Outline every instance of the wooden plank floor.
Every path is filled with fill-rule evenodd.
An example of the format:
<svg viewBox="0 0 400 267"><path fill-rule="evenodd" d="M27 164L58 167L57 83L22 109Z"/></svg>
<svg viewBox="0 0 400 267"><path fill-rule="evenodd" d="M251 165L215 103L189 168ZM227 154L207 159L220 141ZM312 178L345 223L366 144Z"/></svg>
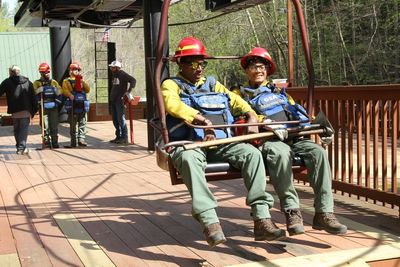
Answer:
<svg viewBox="0 0 400 267"><path fill-rule="evenodd" d="M211 250L204 240L200 227L190 215L190 197L184 185L171 186L168 173L157 167L154 153L147 150L146 125L144 121L135 121L135 145L124 146L108 143L113 137L114 130L111 122L92 122L88 124L88 148L82 149L34 150L40 147L40 131L37 125L31 126L29 140L31 151L29 155L16 155L12 127L0 127L0 266L224 266L236 265L257 266L335 266L369 263L391 258L392 267L400 264L400 249L400 222L397 209L392 209L335 193L336 203L336 214L350 227L346 236L334 236L311 228L313 213L312 205L313 197L309 186L299 183L297 187L301 198L302 209L305 222L306 234L275 242L255 242L252 233L252 223L249 210L245 205L245 190L241 180L222 181L209 184L219 201L218 213L228 242ZM271 215L280 227L285 227L285 220L277 201ZM60 127L60 142L63 146L69 143L67 124ZM274 194L272 186L268 185L266 190Z"/></svg>

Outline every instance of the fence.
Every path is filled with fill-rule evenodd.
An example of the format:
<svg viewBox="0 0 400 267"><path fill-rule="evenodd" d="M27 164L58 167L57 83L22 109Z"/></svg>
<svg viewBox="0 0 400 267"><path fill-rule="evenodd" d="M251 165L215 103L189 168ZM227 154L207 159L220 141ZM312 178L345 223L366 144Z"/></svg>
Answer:
<svg viewBox="0 0 400 267"><path fill-rule="evenodd" d="M316 115L320 109L327 115L335 130L334 140L328 148L329 157L332 168L333 188L337 190L383 203L383 205L400 206L400 185L397 165L399 157L398 152L400 84L394 85L319 87L315 89L314 100L314 109ZM307 98L306 88L289 88L288 93L303 104Z"/></svg>

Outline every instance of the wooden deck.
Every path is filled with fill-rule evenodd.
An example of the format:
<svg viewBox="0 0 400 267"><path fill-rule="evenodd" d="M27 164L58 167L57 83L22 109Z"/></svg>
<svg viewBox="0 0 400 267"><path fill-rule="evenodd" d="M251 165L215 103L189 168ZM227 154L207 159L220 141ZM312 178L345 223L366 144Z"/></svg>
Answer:
<svg viewBox="0 0 400 267"><path fill-rule="evenodd" d="M146 125L144 121L135 121L135 145L124 146L109 144L114 132L112 122L93 122L88 124L88 147L84 149L35 150L40 144L40 131L37 125L31 127L28 141L32 150L28 156L15 154L14 140L11 127L0 127L0 208L0 266L214 266L229 266L233 265L256 266L354 266L387 266L400 266L400 222L397 210L336 194L336 214L350 228L346 236L334 236L311 228L313 214L312 203L312 193L307 185L297 184L305 222L306 234L275 242L255 242L252 235L252 221L248 209L245 205L245 190L241 179L210 183L211 187L219 202L218 212L228 242L211 250L204 240L200 227L190 215L190 197L184 185L171 186L168 173L157 167L154 153L147 150ZM280 227L284 227L285 217L279 210L278 201L272 211L273 218ZM67 124L60 126L60 144L69 144ZM269 183L267 190L273 194L273 188Z"/></svg>

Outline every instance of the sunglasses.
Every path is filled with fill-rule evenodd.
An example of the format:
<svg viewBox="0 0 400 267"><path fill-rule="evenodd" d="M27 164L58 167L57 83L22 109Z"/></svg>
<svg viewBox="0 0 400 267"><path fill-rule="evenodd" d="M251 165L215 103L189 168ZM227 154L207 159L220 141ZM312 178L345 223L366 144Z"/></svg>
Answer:
<svg viewBox="0 0 400 267"><path fill-rule="evenodd" d="M251 65L247 68L249 68L249 70L254 71L265 71L267 68L267 66L263 64L259 64L261 65Z"/></svg>
<svg viewBox="0 0 400 267"><path fill-rule="evenodd" d="M49 71L41 71L40 74L49 74L51 72Z"/></svg>
<svg viewBox="0 0 400 267"><path fill-rule="evenodd" d="M81 69L75 68L71 69L74 71L76 70L81 71Z"/></svg>
<svg viewBox="0 0 400 267"><path fill-rule="evenodd" d="M203 69L205 69L208 64L208 62L207 61L203 61L199 62L195 61L193 62L181 62L181 63L189 66L194 70L198 69L199 67L199 66Z"/></svg>

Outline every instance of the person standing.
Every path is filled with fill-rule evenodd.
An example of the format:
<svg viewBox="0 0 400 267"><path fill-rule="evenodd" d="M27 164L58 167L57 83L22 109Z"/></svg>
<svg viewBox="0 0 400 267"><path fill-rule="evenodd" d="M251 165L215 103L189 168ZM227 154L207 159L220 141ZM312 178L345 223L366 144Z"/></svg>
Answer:
<svg viewBox="0 0 400 267"><path fill-rule="evenodd" d="M9 78L5 79L0 85L0 97L5 93L6 95L8 108L7 113L11 114L14 128L14 135L16 143L17 154L28 154L29 150L26 146L29 128L30 120L37 111L37 106L36 99L32 82L30 82L28 78L20 75L20 68L13 64L9 69Z"/></svg>
<svg viewBox="0 0 400 267"><path fill-rule="evenodd" d="M66 103L66 107L68 114L68 121L70 125L70 132L71 142L70 146L65 147L76 147L77 145L81 147L85 147L88 145L85 141L87 114L90 108L90 104L87 98L87 94L90 92L90 88L87 83L83 79L81 73L81 67L79 63L74 62L69 65L70 73L70 77L64 79L62 85L63 95L67 98Z"/></svg>
<svg viewBox="0 0 400 267"><path fill-rule="evenodd" d="M287 139L287 134L281 134L286 129L280 129L280 133L273 129L279 138L266 141L259 148L262 153L273 185L281 202L281 208L286 217L287 229L290 235L296 235L304 233L304 227L300 207L299 198L293 183L292 160L292 155L299 155L304 161L307 171L307 176L314 193L314 207L315 211L312 228L318 230L323 230L332 234L346 234L347 226L340 223L334 214L334 203L332 191L332 181L330 164L327 153L324 148L306 137L302 137L294 139ZM302 122L308 122L304 108L297 104L286 92L284 88L278 88L267 78L274 73L276 66L267 50L261 47L255 47L247 54L242 57L240 63L247 77L247 82L237 88L231 90L246 100L258 114L260 121L283 121L298 120Z"/></svg>
<svg viewBox="0 0 400 267"><path fill-rule="evenodd" d="M58 107L62 102L62 90L60 86L56 80L50 78L50 67L48 63L40 63L39 68L40 78L32 83L40 105L41 121L41 125L45 124L44 125L44 135L43 137L45 146L49 148L59 148L58 137L58 132L59 116Z"/></svg>
<svg viewBox="0 0 400 267"><path fill-rule="evenodd" d="M112 73L112 86L110 96L111 112L112 116L113 124L115 128L115 139L110 140L111 143L124 144L128 144L128 134L127 125L125 121L125 116L124 95L130 99L132 98L131 93L136 84L136 79L122 70L122 63L116 60L109 65Z"/></svg>

